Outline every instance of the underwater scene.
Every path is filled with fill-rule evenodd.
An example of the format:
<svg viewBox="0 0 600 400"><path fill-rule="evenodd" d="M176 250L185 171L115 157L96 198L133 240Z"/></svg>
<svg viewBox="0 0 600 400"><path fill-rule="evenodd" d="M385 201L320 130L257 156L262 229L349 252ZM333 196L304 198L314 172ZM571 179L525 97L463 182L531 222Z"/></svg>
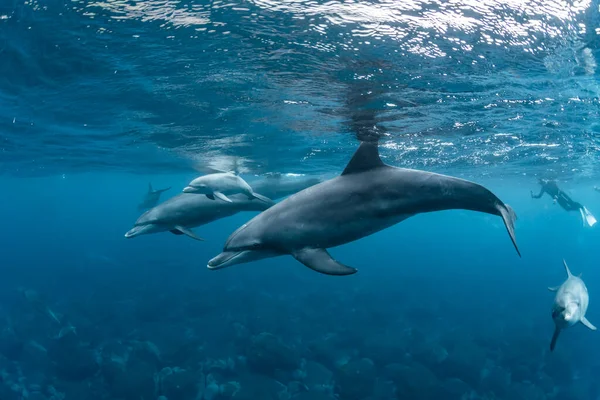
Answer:
<svg viewBox="0 0 600 400"><path fill-rule="evenodd" d="M0 400L600 400L600 227L600 3L596 0L210 0L0 0Z"/></svg>

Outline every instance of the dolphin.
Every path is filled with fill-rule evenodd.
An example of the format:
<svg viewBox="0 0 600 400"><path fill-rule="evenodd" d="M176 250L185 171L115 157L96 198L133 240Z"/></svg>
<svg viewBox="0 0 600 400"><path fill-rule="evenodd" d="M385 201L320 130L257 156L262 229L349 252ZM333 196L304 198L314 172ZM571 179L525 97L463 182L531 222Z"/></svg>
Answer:
<svg viewBox="0 0 600 400"><path fill-rule="evenodd" d="M170 189L170 187L163 189L153 190L152 184L150 182L148 185L148 191L145 196L143 201L138 206L138 210L142 210L149 209L156 206L162 193Z"/></svg>
<svg viewBox="0 0 600 400"><path fill-rule="evenodd" d="M19 286L18 290L25 299L32 305L35 310L47 315L51 319L59 325L62 325L62 322L46 303L42 297L38 292L33 289L27 289Z"/></svg>
<svg viewBox="0 0 600 400"><path fill-rule="evenodd" d="M287 177L280 174L273 175L270 175L265 178L251 182L254 190L271 199L277 199L291 195L296 193L311 186L313 186L323 181L319 178L313 177L307 178L293 177Z"/></svg>
<svg viewBox="0 0 600 400"><path fill-rule="evenodd" d="M223 202L210 200L204 196L186 193L182 193L169 199L141 215L136 222L133 228L125 234L125 238L132 238L141 235L169 231L177 235L184 234L196 240L202 240L190 228L206 224L215 220L236 214L241 211L263 211L275 204L272 200L268 203L254 199L249 199L244 195L231 195L232 202Z"/></svg>
<svg viewBox="0 0 600 400"><path fill-rule="evenodd" d="M208 198L212 200L216 197L226 202L233 202L227 196L227 194L236 194L240 193L245 194L249 199L256 198L268 204L272 202L272 200L260 194L254 192L252 188L244 179L239 176L229 172L222 172L201 176L191 181L183 190L184 193L194 193L203 194Z"/></svg>
<svg viewBox="0 0 600 400"><path fill-rule="evenodd" d="M486 188L470 181L428 172L394 167L384 164L380 158L377 143L364 141L359 147L341 175L298 192L258 215L231 234L226 242L222 253L208 262L208 269L219 269L233 265L286 254L291 255L304 265L318 272L333 275L347 275L356 273L357 269L342 264L332 258L326 249L348 243L367 236L396 224L416 214L451 209L463 209L477 211L501 216L518 255L520 256L514 233L514 223L516 216L513 210Z"/></svg>
<svg viewBox="0 0 600 400"><path fill-rule="evenodd" d="M580 322L588 328L595 331L596 327L589 322L585 316L589 303L589 297L587 288L581 277L573 276L564 258L563 262L567 275L567 280L557 287L549 287L548 290L556 293L552 309L552 317L555 324L555 328L550 345L550 350L553 351L561 331Z"/></svg>

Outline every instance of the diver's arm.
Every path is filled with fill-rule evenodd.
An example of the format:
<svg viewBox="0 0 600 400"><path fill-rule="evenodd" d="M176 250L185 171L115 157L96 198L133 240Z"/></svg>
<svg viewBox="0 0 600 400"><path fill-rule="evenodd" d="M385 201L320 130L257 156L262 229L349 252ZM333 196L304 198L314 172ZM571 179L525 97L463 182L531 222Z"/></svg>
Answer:
<svg viewBox="0 0 600 400"><path fill-rule="evenodd" d="M542 187L539 194L538 195L534 195L533 191L530 191L531 195L531 197L537 199L541 198L544 193L544 188Z"/></svg>

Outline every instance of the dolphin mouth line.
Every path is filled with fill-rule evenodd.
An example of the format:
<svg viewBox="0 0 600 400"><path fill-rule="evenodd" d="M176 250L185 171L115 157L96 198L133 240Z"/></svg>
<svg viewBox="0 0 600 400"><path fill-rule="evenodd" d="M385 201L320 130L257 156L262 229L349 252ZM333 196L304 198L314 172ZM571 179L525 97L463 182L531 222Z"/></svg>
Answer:
<svg viewBox="0 0 600 400"><path fill-rule="evenodd" d="M207 268L212 269L218 269L226 267L230 262L234 260L245 252L245 249L240 251L232 252L224 252L220 254L212 259L208 261ZM228 255L225 259L225 255Z"/></svg>
<svg viewBox="0 0 600 400"><path fill-rule="evenodd" d="M132 238L136 236L136 233L133 228L132 230L129 231L125 233L124 237L127 238Z"/></svg>
<svg viewBox="0 0 600 400"><path fill-rule="evenodd" d="M197 189L195 187L191 186L186 186L183 190L184 193L196 193L197 191Z"/></svg>

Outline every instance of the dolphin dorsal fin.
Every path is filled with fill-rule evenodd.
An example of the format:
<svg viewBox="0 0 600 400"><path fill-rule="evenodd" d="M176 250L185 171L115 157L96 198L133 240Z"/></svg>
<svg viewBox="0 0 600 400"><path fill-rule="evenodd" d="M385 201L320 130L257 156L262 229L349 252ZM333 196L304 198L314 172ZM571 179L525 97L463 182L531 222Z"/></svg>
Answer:
<svg viewBox="0 0 600 400"><path fill-rule="evenodd" d="M362 172L372 169L381 167L386 165L381 160L379 155L377 142L362 142L350 161L347 165L342 174L343 175Z"/></svg>
<svg viewBox="0 0 600 400"><path fill-rule="evenodd" d="M148 186L148 191L149 193L153 192L153 188L151 183L149 181Z"/></svg>
<svg viewBox="0 0 600 400"><path fill-rule="evenodd" d="M563 258L563 261L567 274L569 278L573 276L565 260Z"/></svg>

